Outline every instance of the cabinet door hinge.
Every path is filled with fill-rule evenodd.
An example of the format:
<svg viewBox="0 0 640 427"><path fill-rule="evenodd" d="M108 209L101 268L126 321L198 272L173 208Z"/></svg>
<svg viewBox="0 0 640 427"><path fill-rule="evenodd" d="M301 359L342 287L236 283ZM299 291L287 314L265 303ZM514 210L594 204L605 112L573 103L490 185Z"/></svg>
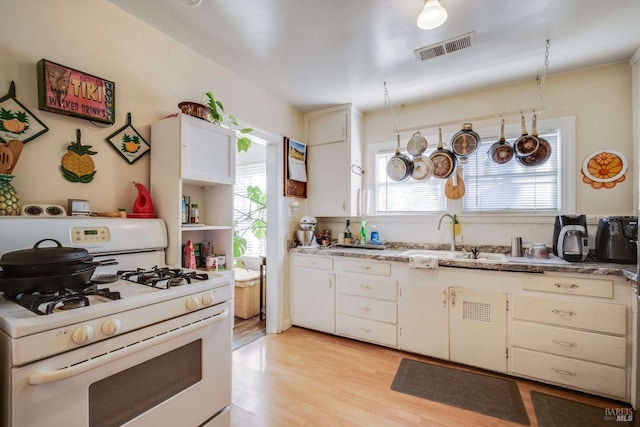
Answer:
<svg viewBox="0 0 640 427"><path fill-rule="evenodd" d="M506 300L506 311L509 311L509 300Z"/></svg>
<svg viewBox="0 0 640 427"><path fill-rule="evenodd" d="M509 348L507 347L505 351L506 357L508 360L509 356Z"/></svg>
<svg viewBox="0 0 640 427"><path fill-rule="evenodd" d="M400 327L398 328L399 334L399 336L402 336L402 327Z"/></svg>

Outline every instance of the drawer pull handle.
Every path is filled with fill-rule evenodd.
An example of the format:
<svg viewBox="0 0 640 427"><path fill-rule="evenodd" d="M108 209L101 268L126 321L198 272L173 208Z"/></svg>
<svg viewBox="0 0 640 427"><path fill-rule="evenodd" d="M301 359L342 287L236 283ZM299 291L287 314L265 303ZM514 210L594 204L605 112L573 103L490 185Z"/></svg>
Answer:
<svg viewBox="0 0 640 427"><path fill-rule="evenodd" d="M572 283L555 283L554 286L558 288L569 289L575 289L579 288L579 285Z"/></svg>
<svg viewBox="0 0 640 427"><path fill-rule="evenodd" d="M575 316L577 313L573 311L565 311L561 310L555 309L551 311L555 314L557 314L563 316Z"/></svg>
<svg viewBox="0 0 640 427"><path fill-rule="evenodd" d="M361 269L365 270L369 270L372 268L369 266L364 266L362 265L358 267Z"/></svg>
<svg viewBox="0 0 640 427"><path fill-rule="evenodd" d="M442 292L442 296L443 308L446 308L447 306L447 292L446 290Z"/></svg>
<svg viewBox="0 0 640 427"><path fill-rule="evenodd" d="M371 329L361 327L360 330L363 332L367 333L371 332Z"/></svg>
<svg viewBox="0 0 640 427"><path fill-rule="evenodd" d="M314 265L317 263L315 261L311 260L309 262L310 265Z"/></svg>
<svg viewBox="0 0 640 427"><path fill-rule="evenodd" d="M362 290L363 289L370 290L371 288L371 286L367 285L362 285L360 286Z"/></svg>
<svg viewBox="0 0 640 427"><path fill-rule="evenodd" d="M570 376L575 376L578 375L574 372L569 371L561 369L556 368L552 368L553 371L559 374Z"/></svg>
<svg viewBox="0 0 640 427"><path fill-rule="evenodd" d="M371 308L367 307L360 307L360 310L364 312L372 311L371 310Z"/></svg>
<svg viewBox="0 0 640 427"><path fill-rule="evenodd" d="M553 340L553 342L559 345L568 347L572 347L572 348L577 346L577 344L572 342L557 340Z"/></svg>

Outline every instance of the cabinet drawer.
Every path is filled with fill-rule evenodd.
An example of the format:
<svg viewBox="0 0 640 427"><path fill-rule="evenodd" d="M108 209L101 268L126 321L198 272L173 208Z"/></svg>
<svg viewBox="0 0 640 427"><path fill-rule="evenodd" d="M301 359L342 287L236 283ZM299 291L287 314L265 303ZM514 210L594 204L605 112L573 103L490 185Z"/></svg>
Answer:
<svg viewBox="0 0 640 427"><path fill-rule="evenodd" d="M626 359L626 341L624 337L617 337L538 324L519 321L512 321L512 345L533 350L600 363L612 365L624 368Z"/></svg>
<svg viewBox="0 0 640 427"><path fill-rule="evenodd" d="M389 346L396 347L396 325L392 325L385 323L343 315L336 315L336 332L338 335L356 338Z"/></svg>
<svg viewBox="0 0 640 427"><path fill-rule="evenodd" d="M397 301L397 282L386 279L379 279L364 275L338 275L337 282L337 291L342 294L360 296L382 300L393 301Z"/></svg>
<svg viewBox="0 0 640 427"><path fill-rule="evenodd" d="M532 351L517 348L513 349L512 372L518 374L571 387L626 399L626 377L624 369L613 367Z"/></svg>
<svg viewBox="0 0 640 427"><path fill-rule="evenodd" d="M529 290L559 293L564 294L590 296L606 298L613 298L613 280L564 276L536 275L524 274L523 279L523 288Z"/></svg>
<svg viewBox="0 0 640 427"><path fill-rule="evenodd" d="M343 270L346 272L351 272L367 274L389 276L391 273L391 264L384 262L358 261L360 260L345 260L343 266Z"/></svg>
<svg viewBox="0 0 640 427"><path fill-rule="evenodd" d="M337 295L337 310L339 314L379 321L393 324L397 323L397 306L395 302L384 301L345 295Z"/></svg>
<svg viewBox="0 0 640 427"><path fill-rule="evenodd" d="M297 267L303 267L319 269L326 270L333 270L333 259L328 257L322 257L300 256L293 256L293 265Z"/></svg>
<svg viewBox="0 0 640 427"><path fill-rule="evenodd" d="M513 318L518 319L583 329L622 335L626 334L626 309L625 305L587 302L556 298L547 298L517 295L513 295Z"/></svg>

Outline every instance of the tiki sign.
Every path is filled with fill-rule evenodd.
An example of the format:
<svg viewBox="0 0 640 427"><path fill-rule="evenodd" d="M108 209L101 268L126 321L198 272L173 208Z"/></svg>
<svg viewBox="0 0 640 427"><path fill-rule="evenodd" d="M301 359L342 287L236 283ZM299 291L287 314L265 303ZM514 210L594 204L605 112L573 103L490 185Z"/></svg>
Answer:
<svg viewBox="0 0 640 427"><path fill-rule="evenodd" d="M115 83L44 59L38 61L38 109L76 117L92 121L113 124L115 120Z"/></svg>

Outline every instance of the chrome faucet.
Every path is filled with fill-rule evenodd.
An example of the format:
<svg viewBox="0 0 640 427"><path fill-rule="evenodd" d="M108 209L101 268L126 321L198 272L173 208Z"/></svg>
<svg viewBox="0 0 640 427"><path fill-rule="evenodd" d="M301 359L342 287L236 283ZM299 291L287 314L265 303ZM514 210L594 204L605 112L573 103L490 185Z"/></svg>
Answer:
<svg viewBox="0 0 640 427"><path fill-rule="evenodd" d="M451 252L456 250L455 241L455 221L453 216L447 213L444 213L439 216L437 223L437 230L440 230L443 218L448 217L451 219L451 241L450 248Z"/></svg>

